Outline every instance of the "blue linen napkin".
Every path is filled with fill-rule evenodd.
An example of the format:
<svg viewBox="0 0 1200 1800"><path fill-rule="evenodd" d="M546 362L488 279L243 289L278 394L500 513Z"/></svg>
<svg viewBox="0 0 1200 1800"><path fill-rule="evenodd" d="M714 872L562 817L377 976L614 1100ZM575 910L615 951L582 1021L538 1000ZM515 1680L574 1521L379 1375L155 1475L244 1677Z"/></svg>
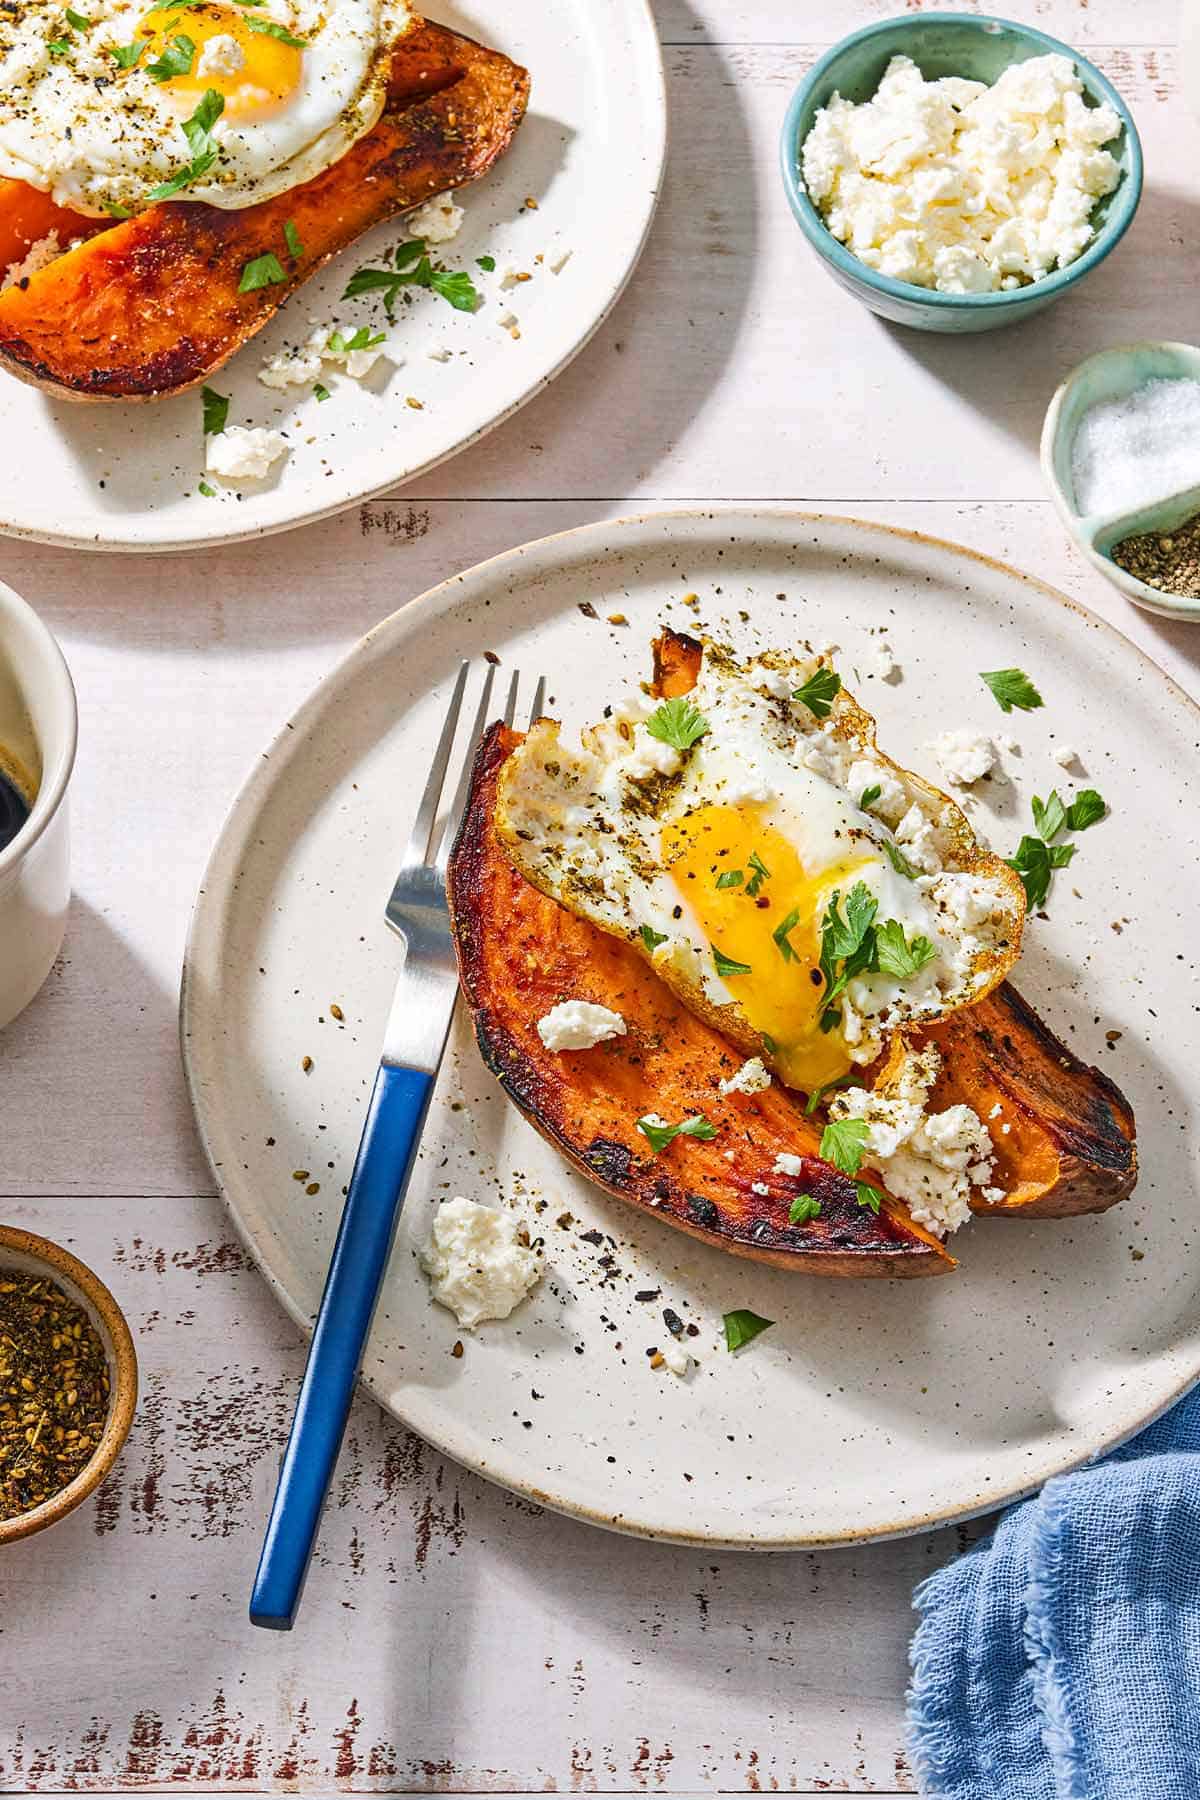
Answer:
<svg viewBox="0 0 1200 1800"><path fill-rule="evenodd" d="M908 1726L920 1793L928 1800L1200 1800L1200 1389L1195 1389L1167 1415L1103 1461L1049 1481L1037 1496L1008 1510L992 1535L923 1583L913 1598L922 1618L913 1642Z"/></svg>

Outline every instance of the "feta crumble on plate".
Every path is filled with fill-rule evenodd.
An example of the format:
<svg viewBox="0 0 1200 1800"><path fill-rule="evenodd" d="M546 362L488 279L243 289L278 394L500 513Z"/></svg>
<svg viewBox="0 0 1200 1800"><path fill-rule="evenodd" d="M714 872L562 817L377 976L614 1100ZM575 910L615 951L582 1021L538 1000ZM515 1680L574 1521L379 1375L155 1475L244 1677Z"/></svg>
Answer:
<svg viewBox="0 0 1200 1800"><path fill-rule="evenodd" d="M288 454L290 447L286 438L280 433L259 427L248 428L235 425L206 437L205 471L227 481L265 478L275 462Z"/></svg>
<svg viewBox="0 0 1200 1800"><path fill-rule="evenodd" d="M945 731L928 745L948 782L956 786L971 787L990 773L996 767L997 759L995 744L989 736L967 729Z"/></svg>
<svg viewBox="0 0 1200 1800"><path fill-rule="evenodd" d="M506 1319L537 1283L542 1273L540 1259L520 1238L523 1223L516 1214L491 1208L459 1195L440 1204L434 1219L430 1239L420 1253L421 1265L430 1278L432 1299L452 1311L463 1329L472 1329L482 1321Z"/></svg>
<svg viewBox="0 0 1200 1800"><path fill-rule="evenodd" d="M426 202L409 213L404 220L404 226L410 237L423 239L427 244L436 245L449 242L457 236L464 220L465 212L448 192Z"/></svg>

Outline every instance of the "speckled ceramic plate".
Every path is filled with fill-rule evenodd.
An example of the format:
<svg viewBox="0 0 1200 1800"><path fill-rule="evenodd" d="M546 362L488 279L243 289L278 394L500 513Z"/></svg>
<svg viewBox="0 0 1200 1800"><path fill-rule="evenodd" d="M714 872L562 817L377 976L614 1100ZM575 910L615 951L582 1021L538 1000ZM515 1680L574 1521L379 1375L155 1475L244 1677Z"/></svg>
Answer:
<svg viewBox="0 0 1200 1800"><path fill-rule="evenodd" d="M503 0L430 0L430 17L501 49L531 70L531 108L509 152L487 178L463 191L465 228L444 253L450 266L471 271L485 299L477 314L461 314L431 293L420 293L390 332L385 357L362 383L328 373L329 400L321 404L308 389L270 390L256 379L264 361L305 338L318 320L385 327L378 302L340 300L348 275L398 241L395 222L367 234L304 287L213 382L231 401L230 422L283 429L294 447L268 480L206 497L198 489L204 455L199 391L154 404L85 405L58 401L0 374L0 435L22 448L0 471L0 532L83 548L134 551L186 549L266 534L317 519L418 475L487 432L544 387L588 340L617 300L639 257L654 210L665 152L666 110L657 31L646 0L542 0L514 7ZM509 268L528 272L533 279L513 289L501 286ZM476 258L494 256L495 273L480 272ZM517 338L499 322L510 314L518 321Z"/></svg>
<svg viewBox="0 0 1200 1800"><path fill-rule="evenodd" d="M1066 781L1051 751L1069 741L1113 809L1058 880L1049 920L1031 923L1019 984L1070 1044L1122 1083L1137 1109L1144 1172L1134 1197L1106 1215L1059 1222L976 1221L958 1235L959 1271L939 1280L896 1284L803 1278L730 1258L639 1215L577 1180L500 1095L460 1017L440 1081L366 1361L365 1382L385 1407L465 1465L556 1508L634 1533L752 1548L830 1544L916 1530L1014 1497L1130 1434L1200 1376L1200 1269L1191 1091L1200 1051L1193 928L1200 859L1192 778L1200 723L1194 706L1123 637L1032 579L952 545L850 520L756 511L667 514L590 527L525 547L458 577L380 625L314 693L253 772L218 843L198 902L184 977L183 1030L189 1077L206 1148L242 1235L294 1318L312 1318L375 1067L397 954L381 913L458 659L489 649L526 671L550 674L557 714L578 724L645 672L648 641L660 620L709 621L745 646L836 641L845 675L879 717L883 747L932 776L925 740L948 725L1011 733L1021 746L975 818L1001 849L1016 845L1034 794ZM470 1337L431 1302L415 1256L438 1198L454 1192L519 1204L546 1234L548 1275L519 1313ZM697 1325L699 1366L684 1380L648 1364L668 1304ZM1004 719L976 672L1016 664L1030 672L1047 700L1043 711ZM735 1357L720 1347L720 1315L747 1306L777 1323ZM900 664L898 681L874 674L883 634Z"/></svg>

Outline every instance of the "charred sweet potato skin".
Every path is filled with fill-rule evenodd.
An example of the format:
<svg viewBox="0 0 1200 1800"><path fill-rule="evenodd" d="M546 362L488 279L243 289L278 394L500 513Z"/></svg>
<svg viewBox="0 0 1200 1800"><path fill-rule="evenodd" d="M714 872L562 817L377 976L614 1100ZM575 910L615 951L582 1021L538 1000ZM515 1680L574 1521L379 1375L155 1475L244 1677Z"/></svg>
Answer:
<svg viewBox="0 0 1200 1800"><path fill-rule="evenodd" d="M449 891L462 983L484 1059L519 1109L580 1172L614 1195L699 1239L745 1257L789 1269L839 1276L912 1276L945 1272L954 1265L940 1244L910 1221L904 1209L885 1196L878 1216L858 1203L855 1184L817 1156L820 1129L778 1084L754 1096L720 1094L718 1082L734 1073L743 1058L705 1023L690 1013L629 947L543 896L510 866L493 831L497 773L519 738L500 724L491 728L477 755L468 810L450 864ZM537 1020L565 998L587 998L622 1014L628 1033L585 1052L548 1052L535 1029ZM634 1122L651 1110L675 1121L700 1113L719 1129L711 1143L681 1136L656 1157ZM820 1201L820 1216L797 1227L788 1223L789 1206L799 1191ZM773 1173L781 1150L804 1158L799 1180Z"/></svg>
<svg viewBox="0 0 1200 1800"><path fill-rule="evenodd" d="M375 128L321 175L281 196L237 211L188 202L167 202L91 236L18 287L0 293L0 367L64 399L142 400L177 392L209 377L273 316L290 292L367 230L439 193L480 177L507 148L528 104L529 77L518 64L457 34L425 22L393 54L387 110ZM286 281L243 294L237 291L245 264L270 250L285 268ZM283 227L290 219L304 251L294 264L286 254Z"/></svg>
<svg viewBox="0 0 1200 1800"><path fill-rule="evenodd" d="M1005 1189L1005 1199L994 1204L975 1198L975 1211L1001 1217L1064 1217L1105 1210L1131 1193L1138 1174L1135 1120L1127 1099L1108 1077L1070 1053L1011 985L1006 983L976 1005L939 1022L925 1034L943 1053L943 1071L929 1103L938 1108L964 1101L989 1122L995 1148L994 1184Z"/></svg>

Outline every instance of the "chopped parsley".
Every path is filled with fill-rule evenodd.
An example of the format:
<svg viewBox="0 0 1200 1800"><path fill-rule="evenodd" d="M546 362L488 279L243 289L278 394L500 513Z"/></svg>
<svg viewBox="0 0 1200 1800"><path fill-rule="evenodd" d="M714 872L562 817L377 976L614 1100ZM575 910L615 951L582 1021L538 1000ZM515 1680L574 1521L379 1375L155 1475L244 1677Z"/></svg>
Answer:
<svg viewBox="0 0 1200 1800"><path fill-rule="evenodd" d="M152 201L168 199L204 175L217 159L218 148L211 131L224 110L225 98L214 89L207 89L191 118L182 122L182 128L191 153L191 161L170 178L149 191L147 198Z"/></svg>
<svg viewBox="0 0 1200 1800"><path fill-rule="evenodd" d="M322 383L318 382L314 385L313 392L318 403L330 399L330 391Z"/></svg>
<svg viewBox="0 0 1200 1800"><path fill-rule="evenodd" d="M714 965L717 974L722 978L752 973L752 966L741 963L724 955L714 944L711 946Z"/></svg>
<svg viewBox="0 0 1200 1800"><path fill-rule="evenodd" d="M78 32L84 31L90 28L94 21L67 7L65 11L65 18L72 29Z"/></svg>
<svg viewBox="0 0 1200 1800"><path fill-rule="evenodd" d="M1029 910L1039 910L1047 900L1054 870L1067 866L1076 854L1076 844L1055 842L1064 829L1085 830L1103 818L1107 811L1106 803L1095 789L1083 789L1066 805L1055 789L1045 801L1035 795L1031 805L1037 836L1023 835L1014 856L1007 862L1021 877Z"/></svg>
<svg viewBox="0 0 1200 1800"><path fill-rule="evenodd" d="M980 672L980 676L995 698L1003 713L1008 714L1015 708L1024 711L1031 711L1042 707L1044 702L1038 690L1028 676L1021 669L1010 668L988 672Z"/></svg>
<svg viewBox="0 0 1200 1800"><path fill-rule="evenodd" d="M868 810L880 797L882 792L881 785L873 784L863 790L859 800L859 806L861 810Z"/></svg>
<svg viewBox="0 0 1200 1800"><path fill-rule="evenodd" d="M683 1135L706 1141L712 1140L717 1134L717 1127L700 1115L691 1116L680 1123L672 1125L661 1121L654 1115L646 1115L636 1121L636 1127L647 1139L656 1156L679 1136Z"/></svg>
<svg viewBox="0 0 1200 1800"><path fill-rule="evenodd" d="M46 40L46 50L52 57L61 57L69 55L71 48L70 40Z"/></svg>
<svg viewBox="0 0 1200 1800"><path fill-rule="evenodd" d="M918 872L895 843L891 839L885 838L882 842L882 846L889 859L894 870L909 879L916 880Z"/></svg>
<svg viewBox="0 0 1200 1800"><path fill-rule="evenodd" d="M344 353L372 348L385 341L386 334L382 332L372 334L367 326L361 326L348 337L339 329L332 331L327 341L327 348L336 353Z"/></svg>
<svg viewBox="0 0 1200 1800"><path fill-rule="evenodd" d="M490 255L483 255L476 259L476 263L479 268L485 272L490 273L494 272L496 267L496 262L494 257Z"/></svg>
<svg viewBox="0 0 1200 1800"><path fill-rule="evenodd" d="M875 1215L879 1214L882 1196L878 1190L870 1184L859 1180L856 1184L856 1197L858 1205L870 1209Z"/></svg>
<svg viewBox="0 0 1200 1800"><path fill-rule="evenodd" d="M825 1095L832 1091L848 1085L856 1085L856 1076L850 1073L815 1089L809 1096L804 1109L805 1116L812 1116L824 1099Z"/></svg>
<svg viewBox="0 0 1200 1800"><path fill-rule="evenodd" d="M819 1148L819 1156L847 1175L856 1176L862 1160L870 1130L868 1123L859 1117L828 1122L824 1129Z"/></svg>
<svg viewBox="0 0 1200 1800"><path fill-rule="evenodd" d="M649 735L681 752L693 747L710 729L708 721L685 696L665 700L646 721L646 729Z"/></svg>
<svg viewBox="0 0 1200 1800"><path fill-rule="evenodd" d="M1052 790L1047 801L1043 802L1040 797L1036 796L1032 799L1032 809L1035 826L1040 837L1049 845L1065 827L1067 820L1067 810L1056 790Z"/></svg>
<svg viewBox="0 0 1200 1800"><path fill-rule="evenodd" d="M840 892L835 890L822 922L820 968L825 979L824 1008L820 1022L822 1031L829 1031L837 1024L839 1015L834 1004L854 976L871 971L876 965L876 938L874 924L879 902L863 882L858 882L847 895L844 912L839 910Z"/></svg>
<svg viewBox="0 0 1200 1800"><path fill-rule="evenodd" d="M842 685L840 676L833 670L822 666L800 687L793 691L792 698L806 705L819 721L829 716L834 699L840 691Z"/></svg>
<svg viewBox="0 0 1200 1800"><path fill-rule="evenodd" d="M247 28L254 33L269 36L280 41L289 46L303 49L308 47L308 41L295 36L281 24L273 20L248 17L245 21Z"/></svg>
<svg viewBox="0 0 1200 1800"><path fill-rule="evenodd" d="M110 54L121 69L128 69L136 66L149 44L146 40L132 42L123 46L115 46L110 48Z"/></svg>
<svg viewBox="0 0 1200 1800"><path fill-rule="evenodd" d="M216 497L216 491L210 484L203 480L198 483L198 490L201 495L205 497Z"/></svg>
<svg viewBox="0 0 1200 1800"><path fill-rule="evenodd" d="M763 881L770 878L770 872L756 851L752 851L748 860L752 874L746 890L748 896L753 899L757 898Z"/></svg>
<svg viewBox="0 0 1200 1800"><path fill-rule="evenodd" d="M796 953L789 940L789 934L800 921L800 908L793 908L772 932L772 937L785 962L796 960Z"/></svg>
<svg viewBox="0 0 1200 1800"><path fill-rule="evenodd" d="M184 34L177 34L169 40L159 58L146 65L146 73L159 84L179 76L188 76L192 71L196 47L194 41Z"/></svg>
<svg viewBox="0 0 1200 1800"><path fill-rule="evenodd" d="M643 925L640 929L640 935L644 946L651 955L658 946L668 941L667 934L657 932L648 925Z"/></svg>
<svg viewBox="0 0 1200 1800"><path fill-rule="evenodd" d="M748 1309L737 1309L723 1315L723 1325L727 1349L732 1353L741 1349L764 1331L773 1326L775 1322L760 1316Z"/></svg>
<svg viewBox="0 0 1200 1800"><path fill-rule="evenodd" d="M907 940L902 924L894 918L881 923L876 930L876 943L878 966L881 971L902 980L914 976L936 956L935 946L921 934Z"/></svg>
<svg viewBox="0 0 1200 1800"><path fill-rule="evenodd" d="M290 218L284 221L283 232L288 253L293 261L298 261L304 256L303 247L294 220Z"/></svg>
<svg viewBox="0 0 1200 1800"><path fill-rule="evenodd" d="M801 1194L793 1199L789 1211L789 1223L795 1225L805 1223L821 1215L821 1202L813 1196Z"/></svg>
<svg viewBox="0 0 1200 1800"><path fill-rule="evenodd" d="M288 277L274 252L268 252L246 263L242 270L238 288L238 293L246 293L285 282Z"/></svg>
<svg viewBox="0 0 1200 1800"><path fill-rule="evenodd" d="M392 256L392 267L359 269L350 279L342 299L353 299L374 291L381 294L388 319L394 322L396 304L404 287L410 285L427 288L443 297L457 310L472 312L476 310L480 298L468 272L451 272L435 266L428 255L424 239L411 239L400 245Z"/></svg>
<svg viewBox="0 0 1200 1800"><path fill-rule="evenodd" d="M1073 799L1067 809L1067 825L1071 830L1082 831L1103 819L1107 811L1106 803L1095 789L1086 789L1079 792Z"/></svg>
<svg viewBox="0 0 1200 1800"><path fill-rule="evenodd" d="M203 431L205 435L217 435L224 431L230 404L230 398L205 385L202 389L203 419Z"/></svg>
<svg viewBox="0 0 1200 1800"><path fill-rule="evenodd" d="M718 890L725 890L738 888L742 886L745 879L744 870L736 869L724 871L718 876L715 885Z"/></svg>

